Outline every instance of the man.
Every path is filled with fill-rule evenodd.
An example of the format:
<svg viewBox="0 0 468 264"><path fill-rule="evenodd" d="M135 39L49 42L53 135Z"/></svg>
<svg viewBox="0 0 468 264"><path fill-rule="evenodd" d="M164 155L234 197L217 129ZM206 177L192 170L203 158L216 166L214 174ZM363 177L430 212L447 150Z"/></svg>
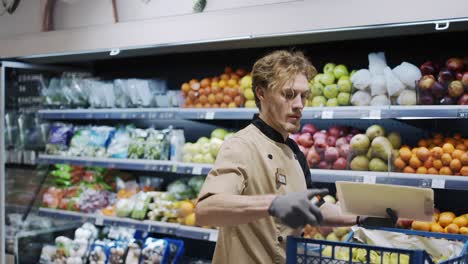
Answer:
<svg viewBox="0 0 468 264"><path fill-rule="evenodd" d="M286 237L290 235L300 235L303 227L307 224L316 225L355 225L356 217L341 217L338 208L331 206L320 208L310 202L311 197L327 195L327 189L306 189L311 187L310 174L306 159L294 141L289 138L289 134L299 130L302 112L309 93L309 80L316 74L316 70L301 52L276 51L256 61L252 73L252 85L254 90L256 103L260 112L250 125L241 130L223 144L216 161L201 190L196 208L196 218L199 225L221 226L214 256L213 263L284 263L286 258L285 253Z"/></svg>

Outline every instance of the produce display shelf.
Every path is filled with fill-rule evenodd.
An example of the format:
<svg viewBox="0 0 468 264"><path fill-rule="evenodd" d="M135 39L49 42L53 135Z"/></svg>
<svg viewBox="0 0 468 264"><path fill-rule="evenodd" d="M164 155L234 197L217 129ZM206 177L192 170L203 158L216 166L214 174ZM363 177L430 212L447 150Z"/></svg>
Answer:
<svg viewBox="0 0 468 264"><path fill-rule="evenodd" d="M311 169L312 182L333 183L337 181L345 181L360 182L372 184L384 184L399 185L417 187L441 189L460 190L468 190L468 177L460 176L448 176L424 174L425 175L394 172L381 172L359 171L333 170Z"/></svg>
<svg viewBox="0 0 468 264"><path fill-rule="evenodd" d="M178 119L203 120L250 120L258 110L253 108L204 108L198 109L176 108L132 108L128 109L97 109L39 110L39 116L44 119L60 120L86 119L91 120L95 119L122 120L149 119L169 120ZM306 107L303 112L303 119L389 119L393 118L402 119L415 119L438 118L443 119L468 118L468 106L464 105L446 105L424 106L390 106L380 107L366 106L320 107Z"/></svg>
<svg viewBox="0 0 468 264"><path fill-rule="evenodd" d="M170 172L183 174L206 175L212 167L212 164L207 164L185 163L170 161L153 160L131 159L104 158L90 157L74 157L54 155L49 155L39 154L38 163L49 164L69 164L81 166L96 166L117 169L145 171Z"/></svg>
<svg viewBox="0 0 468 264"><path fill-rule="evenodd" d="M71 221L89 222L99 226L118 226L130 228L137 230L153 232L163 234L172 235L180 237L216 242L218 235L218 230L196 227L180 225L181 224L152 221L147 220L141 221L127 218L123 218L76 212L47 208L39 208L38 215L54 218L73 220Z"/></svg>

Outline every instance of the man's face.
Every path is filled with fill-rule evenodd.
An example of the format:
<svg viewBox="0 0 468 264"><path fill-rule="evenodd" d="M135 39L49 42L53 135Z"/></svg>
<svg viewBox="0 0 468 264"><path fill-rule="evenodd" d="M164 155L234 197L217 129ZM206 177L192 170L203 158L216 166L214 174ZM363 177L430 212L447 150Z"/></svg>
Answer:
<svg viewBox="0 0 468 264"><path fill-rule="evenodd" d="M298 131L300 127L300 121L302 116L302 112L309 93L309 88L307 78L302 74L298 74L290 81L286 82L283 87L273 90L267 90L263 92L263 98L260 96L261 104L261 115L265 120L269 124L280 133L284 135L289 133L293 133Z"/></svg>

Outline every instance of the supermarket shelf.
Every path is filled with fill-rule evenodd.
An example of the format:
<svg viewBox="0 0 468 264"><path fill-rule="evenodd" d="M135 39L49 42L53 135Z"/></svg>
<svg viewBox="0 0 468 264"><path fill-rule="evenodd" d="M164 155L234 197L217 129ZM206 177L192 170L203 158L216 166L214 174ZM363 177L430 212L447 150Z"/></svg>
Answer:
<svg viewBox="0 0 468 264"><path fill-rule="evenodd" d="M39 208L39 215L48 217L73 220L73 221L90 222L98 226L119 226L136 229L136 230L152 232L187 238L217 242L218 230L197 227L185 226L179 224L153 221L146 220L142 221L126 218L113 217L100 215L92 214L45 208Z"/></svg>
<svg viewBox="0 0 468 264"><path fill-rule="evenodd" d="M209 120L219 119L226 120L250 120L258 110L253 108L214 108L198 109L176 108L133 108L131 109L95 109L39 110L39 116L44 119L59 120L87 119L90 120L97 119L101 120L106 119L132 120L139 119L150 119L169 120L176 119ZM307 107L303 112L303 119L388 119L392 118L405 119L414 119L437 118L445 119L464 118L468 118L468 106L451 105L447 106L438 105L436 106L397 106L375 107L369 106L359 107L355 106L335 107Z"/></svg>
<svg viewBox="0 0 468 264"><path fill-rule="evenodd" d="M106 158L84 157L72 157L53 155L47 155L39 154L38 163L49 164L55 164L62 163L83 166L97 166L110 168L131 170L148 171L168 172L185 174L206 175L211 170L212 166L211 164L184 163L171 161L149 160L126 159Z"/></svg>
<svg viewBox="0 0 468 264"><path fill-rule="evenodd" d="M468 177L458 176L427 175L390 172L377 172L361 171L331 170L311 169L312 181L314 182L333 183L337 181L343 181L360 182L372 184L384 184L399 185L417 187L441 189L460 190L468 190Z"/></svg>

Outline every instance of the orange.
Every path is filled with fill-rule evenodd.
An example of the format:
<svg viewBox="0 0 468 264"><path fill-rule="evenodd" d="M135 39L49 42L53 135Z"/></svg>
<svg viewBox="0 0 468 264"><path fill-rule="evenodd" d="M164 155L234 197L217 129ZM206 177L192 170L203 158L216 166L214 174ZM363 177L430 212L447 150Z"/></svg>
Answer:
<svg viewBox="0 0 468 264"><path fill-rule="evenodd" d="M433 217L433 222L438 222L440 214L439 212L434 212Z"/></svg>
<svg viewBox="0 0 468 264"><path fill-rule="evenodd" d="M403 145L399 148L401 149L406 148L410 150L411 150L411 147L408 145Z"/></svg>
<svg viewBox="0 0 468 264"><path fill-rule="evenodd" d="M431 153L432 157L436 159L440 159L443 153L443 149L440 147L435 147L431 149Z"/></svg>
<svg viewBox="0 0 468 264"><path fill-rule="evenodd" d="M415 171L412 167L408 166L406 166L403 170L404 173L415 173Z"/></svg>
<svg viewBox="0 0 468 264"><path fill-rule="evenodd" d="M468 152L465 152L462 156L460 160L461 160L462 164L462 165L467 166L468 166Z"/></svg>
<svg viewBox="0 0 468 264"><path fill-rule="evenodd" d="M435 175L439 174L439 173L438 169L434 168L429 168L428 170L428 174L437 174Z"/></svg>
<svg viewBox="0 0 468 264"><path fill-rule="evenodd" d="M433 167L438 170L442 168L443 166L443 164L441 160L439 159L435 160L433 162Z"/></svg>
<svg viewBox="0 0 468 264"><path fill-rule="evenodd" d="M468 176L468 166L463 166L460 171L461 176Z"/></svg>
<svg viewBox="0 0 468 264"><path fill-rule="evenodd" d="M412 154L410 149L408 148L400 148L399 152L399 156L403 161L408 162L410 159Z"/></svg>
<svg viewBox="0 0 468 264"><path fill-rule="evenodd" d="M460 149L455 149L452 154L451 153L453 159L457 159L461 160L461 158L463 155L464 153L465 155L465 151L459 150Z"/></svg>
<svg viewBox="0 0 468 264"><path fill-rule="evenodd" d="M428 146L428 142L424 139L420 139L418 142L418 146L421 147L426 147Z"/></svg>
<svg viewBox="0 0 468 264"><path fill-rule="evenodd" d="M457 159L453 159L450 163L450 167L452 171L456 172L460 171L460 170L462 166L461 161Z"/></svg>
<svg viewBox="0 0 468 264"><path fill-rule="evenodd" d="M433 232L443 233L444 232L444 228L437 223L431 223L430 227L430 231Z"/></svg>
<svg viewBox="0 0 468 264"><path fill-rule="evenodd" d="M430 231L431 223L427 222L417 221L413 221L411 226L413 230L426 231Z"/></svg>
<svg viewBox="0 0 468 264"><path fill-rule="evenodd" d="M400 170L402 170L406 165L405 161L404 161L399 157L395 159L394 163L395 167L399 169Z"/></svg>
<svg viewBox="0 0 468 264"><path fill-rule="evenodd" d="M225 88L227 85L227 81L226 80L222 80L218 82L218 87L221 89Z"/></svg>
<svg viewBox="0 0 468 264"><path fill-rule="evenodd" d="M456 145L457 141L455 139L451 138L445 138L445 143L449 143L453 145L453 146Z"/></svg>
<svg viewBox="0 0 468 264"><path fill-rule="evenodd" d="M422 147L418 148L418 149L416 153L417 157L422 161L424 161L428 159L430 155L430 151L425 147Z"/></svg>
<svg viewBox="0 0 468 264"><path fill-rule="evenodd" d="M459 233L463 235L468 235L468 227L462 227L461 229L460 227Z"/></svg>
<svg viewBox="0 0 468 264"><path fill-rule="evenodd" d="M462 143L458 143L455 147L455 149L465 151L467 150L467 147Z"/></svg>
<svg viewBox="0 0 468 264"><path fill-rule="evenodd" d="M440 133L436 133L434 136L434 138L438 138L443 139L444 138L442 134Z"/></svg>
<svg viewBox="0 0 468 264"><path fill-rule="evenodd" d="M199 102L202 104L206 104L208 101L208 97L205 95L201 95L199 98Z"/></svg>
<svg viewBox="0 0 468 264"><path fill-rule="evenodd" d="M442 162L444 166L449 166L450 162L452 161L452 158L450 154L446 153L444 153L441 158Z"/></svg>
<svg viewBox="0 0 468 264"><path fill-rule="evenodd" d="M428 171L427 171L426 167L419 167L416 171L417 174L427 174Z"/></svg>
<svg viewBox="0 0 468 264"><path fill-rule="evenodd" d="M467 219L463 216L459 216L453 219L453 223L457 225L459 227L463 227L468 226L468 219Z"/></svg>
<svg viewBox="0 0 468 264"><path fill-rule="evenodd" d="M464 139L463 138L463 143L468 149L468 138Z"/></svg>
<svg viewBox="0 0 468 264"><path fill-rule="evenodd" d="M181 87L181 90L186 93L188 93L190 90L190 85L187 83L183 83Z"/></svg>
<svg viewBox="0 0 468 264"><path fill-rule="evenodd" d="M445 229L444 229L446 233L457 234L459 233L459 227L455 224L452 223L445 227Z"/></svg>
<svg viewBox="0 0 468 264"><path fill-rule="evenodd" d="M409 164L412 168L416 169L422 166L422 162L420 161L416 155L414 155L410 158L409 163Z"/></svg>
<svg viewBox="0 0 468 264"><path fill-rule="evenodd" d="M453 136L454 139L457 140L461 140L462 138L461 133L455 133Z"/></svg>
<svg viewBox="0 0 468 264"><path fill-rule="evenodd" d="M418 148L414 148L410 151L412 151L412 154L416 154L418 150Z"/></svg>
<svg viewBox="0 0 468 264"><path fill-rule="evenodd" d="M442 144L443 143L441 138L434 138L433 140L433 144L437 146L441 146Z"/></svg>
<svg viewBox="0 0 468 264"><path fill-rule="evenodd" d="M454 149L454 145L450 143L445 143L442 147L444 153L448 153L449 154L453 153Z"/></svg>
<svg viewBox="0 0 468 264"><path fill-rule="evenodd" d="M439 171L439 174L442 175L451 175L453 174L450 168L446 166L442 167Z"/></svg>
<svg viewBox="0 0 468 264"><path fill-rule="evenodd" d="M443 227L445 227L452 223L455 217L456 217L454 213L452 212L443 212L439 214L439 224Z"/></svg>
<svg viewBox="0 0 468 264"><path fill-rule="evenodd" d="M430 157L424 162L424 166L428 169L433 167L433 159L434 158Z"/></svg>

